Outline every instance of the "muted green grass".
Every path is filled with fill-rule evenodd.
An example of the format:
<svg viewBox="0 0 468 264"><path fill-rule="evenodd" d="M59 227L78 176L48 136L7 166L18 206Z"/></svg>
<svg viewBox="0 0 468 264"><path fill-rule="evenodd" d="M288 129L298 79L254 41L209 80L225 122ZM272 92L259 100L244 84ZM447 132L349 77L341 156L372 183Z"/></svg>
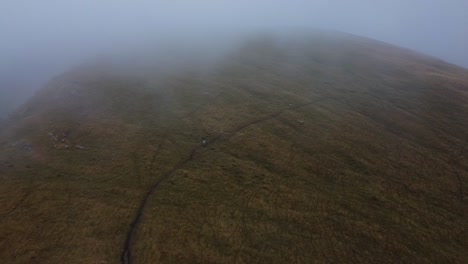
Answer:
<svg viewBox="0 0 468 264"><path fill-rule="evenodd" d="M165 78L147 76L148 80L123 80L115 77L72 81L80 83L75 94L70 94L67 76L52 83L15 114L13 122L0 135L0 238L0 256L7 263L119 263L126 236L141 201L151 185L187 158L203 137L213 139L220 135L214 143L199 149L192 160L184 164L159 186L146 207L140 224L136 227L132 250L135 263L419 263L466 263L466 198L459 187L468 185L468 159L461 151L467 139L467 72L406 51L360 39L328 37L290 44L289 50L277 43L261 42L247 45L211 73L181 73ZM47 133L59 134L69 129L72 133L62 142L56 142ZM280 115L241 129L235 129L278 112L283 111ZM31 152L11 145L16 141L33 146ZM310 105L295 109L291 107L313 101Z"/></svg>

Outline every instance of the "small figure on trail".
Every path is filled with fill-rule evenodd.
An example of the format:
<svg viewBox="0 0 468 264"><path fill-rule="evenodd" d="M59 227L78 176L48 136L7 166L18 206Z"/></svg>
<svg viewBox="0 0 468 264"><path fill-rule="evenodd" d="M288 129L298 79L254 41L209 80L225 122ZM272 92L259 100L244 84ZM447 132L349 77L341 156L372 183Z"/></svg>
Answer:
<svg viewBox="0 0 468 264"><path fill-rule="evenodd" d="M206 138L203 137L202 140L202 145L205 146L207 142Z"/></svg>

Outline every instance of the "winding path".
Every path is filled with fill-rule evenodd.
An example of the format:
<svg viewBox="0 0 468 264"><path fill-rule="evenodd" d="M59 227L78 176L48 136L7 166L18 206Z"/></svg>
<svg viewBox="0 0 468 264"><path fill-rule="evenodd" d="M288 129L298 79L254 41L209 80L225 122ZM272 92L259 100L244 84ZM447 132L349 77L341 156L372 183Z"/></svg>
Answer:
<svg viewBox="0 0 468 264"><path fill-rule="evenodd" d="M144 211L147 206L149 199L156 191L160 184L172 176L175 172L194 159L198 151L204 147L215 143L223 139L229 139L238 132L251 126L277 117L288 110L294 110L325 100L332 98L323 98L305 103L294 105L260 118L241 125L227 132L221 133L210 140L204 145L201 144L192 149L185 159L176 164L171 170L166 173L150 186L148 191L141 202L134 219L130 225L130 229L128 230L121 257L121 264L132 264L132 244L136 229L142 218Z"/></svg>

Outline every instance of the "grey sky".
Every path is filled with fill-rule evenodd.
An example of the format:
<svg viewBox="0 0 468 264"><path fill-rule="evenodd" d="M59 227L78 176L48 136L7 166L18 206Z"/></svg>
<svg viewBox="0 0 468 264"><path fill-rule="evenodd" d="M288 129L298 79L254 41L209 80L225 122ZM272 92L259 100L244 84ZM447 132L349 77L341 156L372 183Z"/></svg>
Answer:
<svg viewBox="0 0 468 264"><path fill-rule="evenodd" d="M181 34L195 34L200 30L236 31L245 30L273 30L289 28L317 28L338 30L377 39L420 51L468 68L468 0L341 0L235 0L230 1L214 0L165 0L161 1L125 0L1 0L0 5L0 98L7 93L12 93L12 86L5 88L5 83L11 83L13 79L27 75L24 79L31 79L31 83L15 85L20 90L27 86L34 86L78 62L84 57L104 51L110 47L116 48L130 45L134 42L144 42L146 38L154 41L159 36L172 33Z"/></svg>

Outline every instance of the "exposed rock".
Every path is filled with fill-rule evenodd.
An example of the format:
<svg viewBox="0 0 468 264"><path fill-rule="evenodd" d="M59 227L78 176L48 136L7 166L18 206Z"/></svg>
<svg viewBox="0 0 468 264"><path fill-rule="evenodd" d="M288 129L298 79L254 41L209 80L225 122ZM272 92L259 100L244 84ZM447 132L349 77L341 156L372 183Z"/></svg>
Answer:
<svg viewBox="0 0 468 264"><path fill-rule="evenodd" d="M32 151L32 145L28 143L20 141L16 142L11 145L13 147L21 150Z"/></svg>
<svg viewBox="0 0 468 264"><path fill-rule="evenodd" d="M70 146L66 144L62 143L57 143L59 144L55 144L54 147L57 149L68 149Z"/></svg>

